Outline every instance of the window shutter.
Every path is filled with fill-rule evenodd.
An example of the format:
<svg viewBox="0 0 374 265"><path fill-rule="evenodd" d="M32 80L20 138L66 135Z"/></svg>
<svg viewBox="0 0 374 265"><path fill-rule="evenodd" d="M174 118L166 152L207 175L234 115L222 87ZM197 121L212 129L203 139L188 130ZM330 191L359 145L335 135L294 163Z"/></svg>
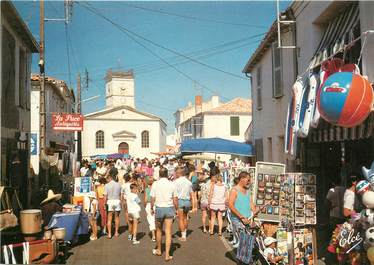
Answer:
<svg viewBox="0 0 374 265"><path fill-rule="evenodd" d="M278 48L278 44L279 43L275 42L272 45L272 72L273 92L273 96L274 98L278 98L283 96L282 72L282 70L281 49Z"/></svg>
<svg viewBox="0 0 374 265"><path fill-rule="evenodd" d="M260 66L257 70L257 77L256 75L257 83L256 81L257 85L256 91L257 93L256 101L257 103L257 108L258 110L262 109L262 89L261 91L262 83L262 70Z"/></svg>
<svg viewBox="0 0 374 265"><path fill-rule="evenodd" d="M237 117L230 117L230 132L231 136L239 136L240 132L239 127L239 117L235 116Z"/></svg>
<svg viewBox="0 0 374 265"><path fill-rule="evenodd" d="M263 158L263 139L261 138L259 139L255 139L255 145L256 159L257 161L261 161L265 160Z"/></svg>

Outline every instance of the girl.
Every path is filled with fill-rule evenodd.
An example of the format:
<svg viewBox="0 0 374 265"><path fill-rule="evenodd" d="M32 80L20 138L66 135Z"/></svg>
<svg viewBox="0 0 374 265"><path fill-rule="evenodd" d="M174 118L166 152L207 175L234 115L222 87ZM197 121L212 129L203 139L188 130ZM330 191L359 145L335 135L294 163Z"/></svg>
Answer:
<svg viewBox="0 0 374 265"><path fill-rule="evenodd" d="M209 204L211 216L210 221L210 227L209 229L210 235L214 235L214 224L217 216L218 222L218 232L219 236L222 236L223 219L222 216L225 211L228 200L228 195L226 186L224 184L221 176L218 167L213 167L211 171L211 175L216 177L216 183L212 185L210 190L209 197Z"/></svg>
<svg viewBox="0 0 374 265"><path fill-rule="evenodd" d="M99 184L100 185L96 186L96 190L98 201L98 209L100 213L101 220L100 221L102 234L105 235L106 233L107 216L105 199L104 198L104 189L106 182L106 181L105 177L101 177L99 180Z"/></svg>
<svg viewBox="0 0 374 265"><path fill-rule="evenodd" d="M141 209L139 204L141 202L138 196L138 189L137 185L133 183L129 186L131 191L127 196L126 200L127 204L129 223L129 232L132 237L130 238L129 236L129 240L133 239L132 240L133 245L141 243L137 240L137 230L140 217L140 211Z"/></svg>
<svg viewBox="0 0 374 265"><path fill-rule="evenodd" d="M193 194L193 199L192 212L197 212L198 205L197 194L197 193L199 189L199 183L196 171L195 170L195 166L191 164L189 166L188 164L189 174L189 180L190 180L192 184Z"/></svg>
<svg viewBox="0 0 374 265"><path fill-rule="evenodd" d="M90 206L88 215L92 232L90 238L90 240L96 240L97 238L97 220L99 216L98 205L98 201L95 194L91 194L89 195L90 201Z"/></svg>
<svg viewBox="0 0 374 265"><path fill-rule="evenodd" d="M144 197L144 205L146 212L147 216L147 220L149 224L149 228L151 232L152 236L152 241L154 242L156 241L155 234L155 217L152 213L151 208L151 199L150 192L152 185L154 181L153 177L149 177L148 184L147 182L147 187L145 188Z"/></svg>
<svg viewBox="0 0 374 265"><path fill-rule="evenodd" d="M201 181L200 188L200 206L202 214L202 218L203 232L207 234L206 224L206 220L208 215L209 205L209 195L212 183L214 184L215 180L214 176L212 180L209 180L209 175L205 174L204 174L204 176L200 178L200 183Z"/></svg>

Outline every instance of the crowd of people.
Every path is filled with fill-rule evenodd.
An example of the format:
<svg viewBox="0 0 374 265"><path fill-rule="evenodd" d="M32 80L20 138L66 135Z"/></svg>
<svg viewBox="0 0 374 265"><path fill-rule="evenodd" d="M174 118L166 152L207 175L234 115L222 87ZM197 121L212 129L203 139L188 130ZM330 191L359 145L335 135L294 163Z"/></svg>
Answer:
<svg viewBox="0 0 374 265"><path fill-rule="evenodd" d="M220 168L224 168L226 164L212 162L208 164L203 161L194 164L190 161L161 159L134 159L119 160L115 161L104 161L100 160L91 162L83 160L79 175L92 178L97 196L91 196L89 213L92 232L90 239L95 241L98 237L97 221L99 221L100 233L110 238L119 236L119 222L120 214L123 213L128 227L128 239L135 245L140 243L137 237L139 221L142 209L141 204L143 203L149 226L149 234L152 241L157 242L152 252L155 256L161 256L162 236L165 232L165 260L169 262L172 258L170 251L172 236L172 225L175 218L177 219L179 232L179 240L183 242L187 241L187 234L190 217L200 209L203 233L208 233L213 236L217 233L221 238L225 220L227 220L227 229L233 233L233 239L230 243L236 248L239 242L238 237L238 232L251 222L256 210L251 195L251 178L249 173L244 170L235 175L224 178ZM275 239L267 239L269 249L274 245ZM269 260L274 258L274 253L269 250ZM214 228L217 221L218 229Z"/></svg>

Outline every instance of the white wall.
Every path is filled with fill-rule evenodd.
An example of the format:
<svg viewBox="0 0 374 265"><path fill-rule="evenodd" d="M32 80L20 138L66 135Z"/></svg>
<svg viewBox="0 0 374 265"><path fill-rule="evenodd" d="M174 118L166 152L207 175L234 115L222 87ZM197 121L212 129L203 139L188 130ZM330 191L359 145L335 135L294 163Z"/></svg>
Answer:
<svg viewBox="0 0 374 265"><path fill-rule="evenodd" d="M208 138L217 137L230 140L241 142L245 142L245 132L247 128L251 121L251 115L243 115L231 114L233 115L225 114L227 115L221 114L204 114L203 123L204 121L203 134L203 138ZM230 116L239 116L239 136L230 136Z"/></svg>
<svg viewBox="0 0 374 265"><path fill-rule="evenodd" d="M160 121L148 120L131 120L131 121L116 119L118 120L98 119L86 119L84 122L84 129L82 133L82 155L85 157L101 154L118 153L118 145L122 142L126 142L129 146L129 152L131 156L140 158L147 157L154 157L150 152L157 152L164 151L166 138L166 130ZM96 149L95 133L100 130L104 130L104 149ZM149 131L150 144L149 148L141 148L141 132L145 130ZM124 130L130 132L136 135L135 139L132 137L114 138L112 135Z"/></svg>

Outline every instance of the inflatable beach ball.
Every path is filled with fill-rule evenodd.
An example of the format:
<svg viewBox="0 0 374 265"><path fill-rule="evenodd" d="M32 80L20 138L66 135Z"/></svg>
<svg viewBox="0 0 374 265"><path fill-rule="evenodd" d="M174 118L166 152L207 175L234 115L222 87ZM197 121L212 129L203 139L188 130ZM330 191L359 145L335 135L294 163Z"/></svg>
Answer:
<svg viewBox="0 0 374 265"><path fill-rule="evenodd" d="M317 101L317 107L322 117L327 121L332 124L344 127L353 127L363 122L370 113L373 102L373 90L369 81L360 75L349 72L337 72L328 77L328 78L323 84L318 94Z"/></svg>
<svg viewBox="0 0 374 265"><path fill-rule="evenodd" d="M358 182L356 186L356 192L360 195L361 195L367 191L368 191L370 187L370 183L366 180L362 180Z"/></svg>

